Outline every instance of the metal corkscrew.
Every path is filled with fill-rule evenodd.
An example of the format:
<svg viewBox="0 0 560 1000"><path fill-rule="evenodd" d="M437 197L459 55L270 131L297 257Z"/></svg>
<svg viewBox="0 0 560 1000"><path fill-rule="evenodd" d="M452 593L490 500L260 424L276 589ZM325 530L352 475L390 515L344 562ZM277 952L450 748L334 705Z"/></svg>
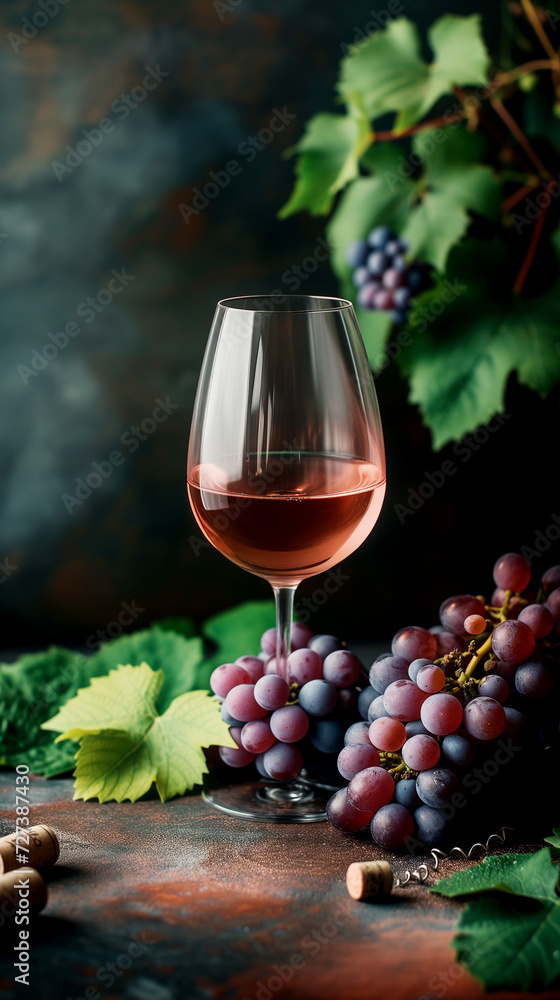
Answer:
<svg viewBox="0 0 560 1000"><path fill-rule="evenodd" d="M454 856L460 856L469 862L477 849L483 850L485 856L491 852L491 842L495 840L504 845L506 838L506 831L511 831L512 827L500 827L500 833L494 833L489 836L485 843L476 842L466 851L458 846L452 847L448 854L437 848L432 848L429 853L434 864L422 863L414 871L406 870L402 875L395 878L393 884L396 888L405 886L411 882L425 883L431 875L439 871L440 861L450 859Z"/></svg>
<svg viewBox="0 0 560 1000"><path fill-rule="evenodd" d="M392 865L387 860L380 860L352 863L348 868L346 875L346 886L351 897L357 900L366 900L387 895L395 888L401 888L411 883L425 884L432 875L439 871L441 862L457 855L469 861L479 849L486 856L490 854L492 841L496 840L501 844L505 843L507 831L512 831L512 827L502 826L499 833L492 833L484 843L476 842L466 851L461 847L455 846L447 853L437 848L431 848L430 853L432 864L428 861L421 864L414 870L406 870L398 876L394 874Z"/></svg>

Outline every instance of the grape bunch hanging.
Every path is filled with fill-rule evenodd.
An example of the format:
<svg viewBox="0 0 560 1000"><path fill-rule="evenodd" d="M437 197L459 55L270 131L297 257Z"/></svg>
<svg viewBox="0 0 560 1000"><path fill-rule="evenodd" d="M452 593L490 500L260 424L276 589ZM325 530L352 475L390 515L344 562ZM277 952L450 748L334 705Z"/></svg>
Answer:
<svg viewBox="0 0 560 1000"><path fill-rule="evenodd" d="M366 240L355 240L346 249L346 261L353 270L352 279L358 291L357 301L364 309L388 311L396 324L403 324L408 319L412 298L430 286L429 268L417 261L408 262L406 255L409 250L408 244L386 226L378 226L372 230Z"/></svg>

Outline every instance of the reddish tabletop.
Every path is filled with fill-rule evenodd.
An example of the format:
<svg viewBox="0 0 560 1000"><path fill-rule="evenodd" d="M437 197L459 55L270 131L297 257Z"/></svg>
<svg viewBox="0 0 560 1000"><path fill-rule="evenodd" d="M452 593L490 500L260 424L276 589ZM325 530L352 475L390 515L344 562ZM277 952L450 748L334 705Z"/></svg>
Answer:
<svg viewBox="0 0 560 1000"><path fill-rule="evenodd" d="M377 857L392 859L396 874L406 868L407 858L383 853L368 838L343 836L327 824L267 824L233 819L210 808L198 794L162 804L157 800L121 804L72 801L72 780L30 780L31 824L47 823L60 835L61 853L57 865L43 872L50 886L47 907L32 918L30 989L14 982L12 927L3 926L0 956L0 988L4 1000L25 995L35 1000L113 1000L114 996L135 1000L269 1000L273 997L324 1000L347 997L356 1000L433 1000L468 1000L484 996L480 986L455 962L450 943L459 906L415 885L395 890L384 902L354 902L347 893L344 876L350 862ZM14 832L13 773L4 772L0 785L0 834ZM464 861L445 861L441 873L448 874L464 865ZM495 1000L518 999L522 994L494 993ZM540 1000L560 997L557 991L538 993Z"/></svg>

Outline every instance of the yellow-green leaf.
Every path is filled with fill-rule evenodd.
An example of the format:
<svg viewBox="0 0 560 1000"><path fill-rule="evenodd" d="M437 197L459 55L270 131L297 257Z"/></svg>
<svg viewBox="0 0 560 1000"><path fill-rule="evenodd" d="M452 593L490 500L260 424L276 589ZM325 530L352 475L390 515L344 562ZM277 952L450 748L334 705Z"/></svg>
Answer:
<svg viewBox="0 0 560 1000"><path fill-rule="evenodd" d="M202 749L211 745L236 746L221 716L219 703L204 691L191 691L176 697L162 715L157 712L156 703L163 679L161 670L154 673L146 663L136 667L120 666L106 677L93 679L90 686L79 691L43 728L62 732L58 739L80 739L80 747L76 756L75 783L75 798L88 799L96 797L101 801L130 799L134 801L146 793L154 782L162 801L181 794L200 783L208 769Z"/></svg>
<svg viewBox="0 0 560 1000"><path fill-rule="evenodd" d="M42 728L58 731L61 735L56 740L78 739L87 734L97 733L103 730L124 730L141 737L153 723L155 716L155 703L163 681L163 671L154 672L145 662L138 666L120 666L103 677L93 678L90 685L79 690L76 696L68 701L53 718L42 724Z"/></svg>

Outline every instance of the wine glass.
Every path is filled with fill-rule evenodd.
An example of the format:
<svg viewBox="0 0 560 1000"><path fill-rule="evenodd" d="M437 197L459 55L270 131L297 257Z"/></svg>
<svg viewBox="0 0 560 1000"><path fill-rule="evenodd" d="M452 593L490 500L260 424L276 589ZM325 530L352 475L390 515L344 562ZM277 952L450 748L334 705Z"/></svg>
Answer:
<svg viewBox="0 0 560 1000"><path fill-rule="evenodd" d="M290 295L264 298L249 296L224 299L217 305L203 361L193 413L188 454L187 487L192 511L204 535L218 551L243 569L268 581L275 595L277 644L275 671L289 681L287 658L290 648L295 589L301 581L331 568L359 547L374 526L383 502L386 481L383 436L373 379L352 303L336 297ZM257 804L245 806L213 791L204 797L219 809L248 818L307 820L325 818L325 793L313 802L313 793L298 782L283 789L269 781Z"/></svg>

